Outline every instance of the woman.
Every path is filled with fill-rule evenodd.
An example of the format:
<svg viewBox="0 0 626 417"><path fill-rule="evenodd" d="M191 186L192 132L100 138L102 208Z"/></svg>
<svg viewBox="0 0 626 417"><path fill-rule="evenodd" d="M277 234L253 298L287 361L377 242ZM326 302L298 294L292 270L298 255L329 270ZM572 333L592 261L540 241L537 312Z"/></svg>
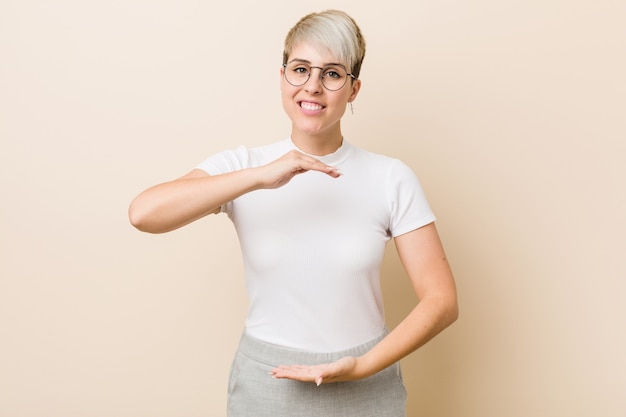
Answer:
<svg viewBox="0 0 626 417"><path fill-rule="evenodd" d="M170 231L213 213L226 212L235 225L242 248L250 308L229 381L228 415L232 417L248 416L359 416L405 416L406 395L398 363L457 319L457 304L454 280L434 224L434 218L414 172L398 160L364 151L344 140L339 123L347 107L355 100L361 87L359 75L366 44L356 23L345 13L332 10L303 17L287 34L280 76L283 108L293 123L290 138L272 144L253 148L241 147L212 156L181 178L149 188L132 201L129 214L133 225L144 232L159 233ZM386 243L392 237L420 302L391 333L385 328L379 274Z"/></svg>

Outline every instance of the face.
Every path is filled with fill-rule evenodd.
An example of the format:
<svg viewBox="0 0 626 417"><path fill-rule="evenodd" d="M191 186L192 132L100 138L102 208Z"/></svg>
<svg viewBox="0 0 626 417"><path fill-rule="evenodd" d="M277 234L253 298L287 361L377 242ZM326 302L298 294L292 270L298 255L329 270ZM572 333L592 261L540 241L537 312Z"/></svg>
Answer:
<svg viewBox="0 0 626 417"><path fill-rule="evenodd" d="M336 91L331 91L325 88L321 82L319 69L312 69L311 75L306 83L300 86L294 86L285 80L284 73L285 69L281 67L281 92L283 106L292 123L292 139L311 137L334 139L341 138L340 120L345 112L347 104L355 99L360 88L360 80L354 80L350 77L342 88ZM323 67L333 63L340 63L331 55L320 53L317 49L306 43L300 43L292 51L287 62L298 60L314 67Z"/></svg>

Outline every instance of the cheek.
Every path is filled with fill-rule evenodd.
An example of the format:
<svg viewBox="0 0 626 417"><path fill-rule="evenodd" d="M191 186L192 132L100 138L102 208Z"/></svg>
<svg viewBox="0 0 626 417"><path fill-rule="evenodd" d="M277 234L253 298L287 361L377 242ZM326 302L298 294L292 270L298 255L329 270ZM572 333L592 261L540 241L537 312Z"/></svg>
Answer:
<svg viewBox="0 0 626 417"><path fill-rule="evenodd" d="M300 90L300 89L301 88L292 86L289 84L283 79L281 82L280 86L280 90L281 96L283 103L287 103L289 101L293 101L294 98Z"/></svg>
<svg viewBox="0 0 626 417"><path fill-rule="evenodd" d="M281 83L280 91L281 99L284 104L288 101L290 95L289 93L289 89L284 87Z"/></svg>
<svg viewBox="0 0 626 417"><path fill-rule="evenodd" d="M279 80L279 87L281 95L282 96L284 97L287 93L289 90L289 86L283 76L281 71L281 76Z"/></svg>
<svg viewBox="0 0 626 417"><path fill-rule="evenodd" d="M281 85L281 102L283 109L287 114L291 114L293 113L295 104L294 105L293 95L290 88Z"/></svg>
<svg viewBox="0 0 626 417"><path fill-rule="evenodd" d="M345 108L350 100L351 98L351 94L346 94L344 93L334 98L333 103L335 107L341 108Z"/></svg>

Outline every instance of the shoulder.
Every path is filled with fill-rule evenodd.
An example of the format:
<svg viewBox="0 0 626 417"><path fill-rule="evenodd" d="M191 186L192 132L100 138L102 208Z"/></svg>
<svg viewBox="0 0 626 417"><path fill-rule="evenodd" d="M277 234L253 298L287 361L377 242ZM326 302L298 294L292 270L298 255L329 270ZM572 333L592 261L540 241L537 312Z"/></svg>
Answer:
<svg viewBox="0 0 626 417"><path fill-rule="evenodd" d="M352 152L354 156L354 160L358 163L367 166L370 171L374 171L379 174L383 174L385 173L391 177L395 177L408 175L411 176L415 175L413 169L400 159L398 158L383 154L374 152L352 145Z"/></svg>
<svg viewBox="0 0 626 417"><path fill-rule="evenodd" d="M213 175L249 168L262 165L276 159L289 150L289 141L283 140L270 144L251 147L245 145L241 145L237 147L219 152L208 157L196 167Z"/></svg>
<svg viewBox="0 0 626 417"><path fill-rule="evenodd" d="M369 188L377 190L391 201L396 201L400 199L410 198L423 195L423 190L417 174L413 168L399 158L362 149L354 146L353 152L355 164L355 169L360 175L361 180L367 183Z"/></svg>

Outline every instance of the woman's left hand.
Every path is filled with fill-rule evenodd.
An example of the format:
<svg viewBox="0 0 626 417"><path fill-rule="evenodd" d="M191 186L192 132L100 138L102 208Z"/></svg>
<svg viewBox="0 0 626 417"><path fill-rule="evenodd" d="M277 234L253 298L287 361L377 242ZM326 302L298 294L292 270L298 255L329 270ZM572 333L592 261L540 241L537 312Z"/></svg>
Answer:
<svg viewBox="0 0 626 417"><path fill-rule="evenodd" d="M328 364L314 365L309 366L303 365L282 365L275 368L271 371L271 375L275 378L283 378L306 382L314 382L318 386L323 383L327 383L351 380L356 379L354 373L357 363L357 359L353 357L348 356L342 358L337 361Z"/></svg>

